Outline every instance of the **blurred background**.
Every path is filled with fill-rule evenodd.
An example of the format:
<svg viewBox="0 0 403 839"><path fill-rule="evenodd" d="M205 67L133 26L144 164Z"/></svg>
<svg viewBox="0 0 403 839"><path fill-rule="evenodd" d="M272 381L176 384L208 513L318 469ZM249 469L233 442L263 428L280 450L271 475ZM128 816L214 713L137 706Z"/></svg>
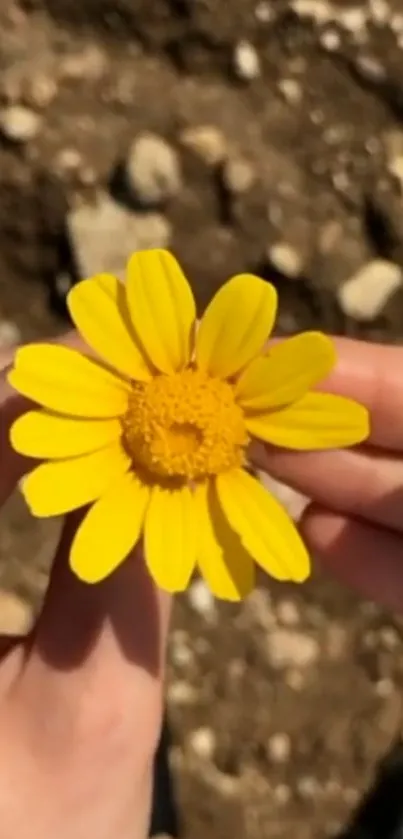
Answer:
<svg viewBox="0 0 403 839"><path fill-rule="evenodd" d="M77 279L103 270L123 275L127 253L145 247L171 247L191 278L200 307L229 275L248 270L274 281L280 296L279 333L314 328L380 341L401 341L403 331L403 0L118 0L0 0L0 346L59 332L66 328L65 294ZM378 763L402 729L403 620L363 601L318 574L303 588L271 585L259 588L241 607L218 604L199 580L176 604L170 646L167 700L172 742L167 746L186 839L316 839L339 837L373 780ZM18 497L2 512L0 532L0 631L16 632L27 626L41 601L59 522L32 522Z"/></svg>

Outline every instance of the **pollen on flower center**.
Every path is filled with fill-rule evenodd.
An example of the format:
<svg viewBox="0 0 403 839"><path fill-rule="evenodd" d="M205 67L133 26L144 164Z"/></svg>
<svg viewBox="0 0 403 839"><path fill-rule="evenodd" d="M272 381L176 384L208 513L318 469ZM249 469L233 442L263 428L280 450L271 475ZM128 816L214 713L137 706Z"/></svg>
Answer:
<svg viewBox="0 0 403 839"><path fill-rule="evenodd" d="M126 445L136 464L145 467L153 476L164 478L175 477L187 480L195 480L240 466L243 462L248 438L241 409L236 403L231 385L191 368L172 375L160 375L145 383L134 383L128 411L124 419L124 436Z"/></svg>

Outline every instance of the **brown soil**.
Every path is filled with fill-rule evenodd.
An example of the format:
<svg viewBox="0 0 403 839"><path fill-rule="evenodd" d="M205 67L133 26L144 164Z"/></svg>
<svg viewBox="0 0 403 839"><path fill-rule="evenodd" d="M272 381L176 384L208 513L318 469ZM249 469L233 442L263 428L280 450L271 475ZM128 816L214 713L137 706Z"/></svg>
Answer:
<svg viewBox="0 0 403 839"><path fill-rule="evenodd" d="M24 340L63 329L63 298L57 280L62 272L75 273L74 257L66 237L66 212L76 199L90 200L97 187L106 186L136 133L145 129L163 135L179 153L183 172L182 190L163 210L172 229L172 246L193 279L200 304L230 274L247 269L275 279L281 297L280 330L285 333L307 326L392 342L403 336L403 291L398 289L377 318L364 326L342 314L335 294L341 282L372 256L382 256L403 266L403 214L399 185L387 166L390 138L399 133L403 104L400 84L403 56L390 22L401 0L390 0L388 19L384 25L371 21L361 41L354 28L302 18L286 0L258 4L257 0L101 0L2 0L0 11L0 96L4 103L26 101L30 107L39 108L29 84L35 76L54 80L57 90L41 114L41 132L27 144L0 143L0 319L17 324ZM403 622L319 577L301 589L264 585L242 606L215 605L200 614L186 595L177 602L170 657L168 700L175 740L172 756L187 836L192 839L235 837L239 839L334 838L370 781L376 763L401 726ZM46 583L46 570L57 527L33 524L17 498L2 515L0 581L3 588L37 605ZM233 155L249 161L254 183L247 191L232 195L222 186L222 174L183 146L183 131L201 125L220 129ZM270 247L280 239L292 245L301 258L300 276L293 281L270 265ZM234 72L234 48L243 39L254 43L261 69L255 80L241 83ZM59 152L77 148L83 164L79 178L58 169ZM65 69L72 54L87 55L74 80ZM330 51L324 32L338 34L339 48ZM340 0L332 5L342 15L350 5ZM264 5L271 10L269 23L262 20Z"/></svg>

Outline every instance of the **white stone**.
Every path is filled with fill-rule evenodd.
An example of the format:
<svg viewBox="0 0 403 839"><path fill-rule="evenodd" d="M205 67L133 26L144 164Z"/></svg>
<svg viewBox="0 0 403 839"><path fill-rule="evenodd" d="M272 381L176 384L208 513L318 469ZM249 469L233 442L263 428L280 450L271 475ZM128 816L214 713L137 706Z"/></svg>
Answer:
<svg viewBox="0 0 403 839"><path fill-rule="evenodd" d="M127 186L135 202L145 208L157 208L179 193L182 183L180 166L178 154L163 137L146 132L136 138L129 149L125 168Z"/></svg>
<svg viewBox="0 0 403 839"><path fill-rule="evenodd" d="M222 175L224 183L229 192L235 195L247 192L251 187L255 181L256 175L255 171L249 161L239 158L233 158L228 160L224 163Z"/></svg>
<svg viewBox="0 0 403 839"><path fill-rule="evenodd" d="M294 668L292 667L303 668L313 665L318 660L319 654L319 646L316 640L312 637L304 633L289 629L283 628L278 628L272 630L268 635L268 653L270 661L273 667L277 669Z"/></svg>
<svg viewBox="0 0 403 839"><path fill-rule="evenodd" d="M261 23L269 23L273 21L275 17L275 13L273 7L270 2L267 2L267 0L261 0L257 4L254 11L255 16L257 20Z"/></svg>
<svg viewBox="0 0 403 839"><path fill-rule="evenodd" d="M0 113L0 132L9 140L16 143L25 143L35 139L40 130L42 121L41 117L36 113L30 109L22 105L13 105L3 109Z"/></svg>
<svg viewBox="0 0 403 839"><path fill-rule="evenodd" d="M124 280L127 260L133 251L151 248L165 248L169 243L171 231L169 223L165 217L156 213L133 213L115 202L110 196L104 193L98 196L96 205L85 204L73 209L68 216L68 228L81 276L91 276L99 272L110 273Z"/></svg>
<svg viewBox="0 0 403 839"><path fill-rule="evenodd" d="M258 78L259 78L261 71L260 60L257 52L254 46L248 41L242 39L235 47L233 60L234 62L234 70L237 77L239 79L246 82L250 82Z"/></svg>
<svg viewBox="0 0 403 839"><path fill-rule="evenodd" d="M168 685L167 694L168 702L177 705L189 706L195 703L197 699L197 693L194 687L185 680L177 680Z"/></svg>
<svg viewBox="0 0 403 839"><path fill-rule="evenodd" d="M283 626L290 627L296 627L300 622L300 613L296 603L291 600L282 600L278 602L276 610L278 620Z"/></svg>
<svg viewBox="0 0 403 839"><path fill-rule="evenodd" d="M394 19L390 20L392 12L390 4L387 0L369 0L369 13L372 20L375 24L382 26L390 22L391 26Z"/></svg>
<svg viewBox="0 0 403 839"><path fill-rule="evenodd" d="M90 43L81 50L66 56L60 63L60 70L62 77L75 81L78 80L97 81L105 74L108 64L107 57L104 51L94 43Z"/></svg>
<svg viewBox="0 0 403 839"><path fill-rule="evenodd" d="M320 33L320 42L322 47L329 52L336 52L340 49L341 45L341 38L340 34L336 29L332 28L327 28Z"/></svg>
<svg viewBox="0 0 403 839"><path fill-rule="evenodd" d="M342 26L351 32L354 33L360 32L366 28L367 18L367 12L364 5L354 6L339 10L339 21Z"/></svg>
<svg viewBox="0 0 403 839"><path fill-rule="evenodd" d="M204 760L211 760L215 751L216 743L216 738L212 729L206 726L197 729L192 732L191 733L188 738L188 744L194 753L200 758Z"/></svg>
<svg viewBox="0 0 403 839"><path fill-rule="evenodd" d="M303 266L303 260L301 254L292 246L285 242L279 242L269 247L268 252L268 257L275 268L281 273L291 279L296 279L301 273Z"/></svg>
<svg viewBox="0 0 403 839"><path fill-rule="evenodd" d="M196 579L191 585L188 590L188 597L190 605L196 612L207 620L215 619L216 615L216 606L214 597L203 579Z"/></svg>
<svg viewBox="0 0 403 839"><path fill-rule="evenodd" d="M296 106L302 101L303 92L300 83L295 79L290 78L286 78L278 81L278 88L287 103L291 105Z"/></svg>
<svg viewBox="0 0 403 839"><path fill-rule="evenodd" d="M402 272L399 266L391 262L380 259L375 259L365 265L341 286L338 291L338 300L341 308L346 315L360 322L370 322L380 315L391 296L402 286Z"/></svg>
<svg viewBox="0 0 403 839"><path fill-rule="evenodd" d="M276 764L283 764L289 761L291 753L291 742L290 737L285 733L279 732L272 735L269 739L267 745L267 754L270 761Z"/></svg>
<svg viewBox="0 0 403 839"><path fill-rule="evenodd" d="M0 320L0 348L6 348L11 347L19 343L22 338L21 333L16 323L6 320Z"/></svg>
<svg viewBox="0 0 403 839"><path fill-rule="evenodd" d="M279 805L284 806L290 802L291 798L291 791L290 787L285 784L279 784L275 786L273 792L274 798Z"/></svg>
<svg viewBox="0 0 403 839"><path fill-rule="evenodd" d="M297 790L302 799L308 800L312 800L317 797L320 790L320 786L319 782L316 778L312 776L306 775L298 779L296 784Z"/></svg>
<svg viewBox="0 0 403 839"><path fill-rule="evenodd" d="M39 73L28 80L24 94L24 99L29 105L42 110L48 107L55 98L58 91L57 82L55 78L49 74Z"/></svg>
<svg viewBox="0 0 403 839"><path fill-rule="evenodd" d="M180 141L182 145L189 149L209 166L215 166L221 163L226 157L228 149L228 144L224 135L216 126L204 125L187 128L180 136Z"/></svg>
<svg viewBox="0 0 403 839"><path fill-rule="evenodd" d="M385 76L385 69L378 59L364 55L358 57L356 61L356 66L363 78L371 82L377 83L383 80Z"/></svg>
<svg viewBox="0 0 403 839"><path fill-rule="evenodd" d="M301 17L306 17L314 19L317 24L324 24L334 19L335 13L332 5L325 0L292 0L291 6L297 15Z"/></svg>

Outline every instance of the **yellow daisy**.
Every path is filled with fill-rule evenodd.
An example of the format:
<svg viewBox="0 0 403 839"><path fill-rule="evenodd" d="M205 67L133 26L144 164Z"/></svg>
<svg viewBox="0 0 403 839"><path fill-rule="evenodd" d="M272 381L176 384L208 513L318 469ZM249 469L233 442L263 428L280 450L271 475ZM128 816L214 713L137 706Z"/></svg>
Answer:
<svg viewBox="0 0 403 839"><path fill-rule="evenodd" d="M368 434L368 413L361 405L336 395L309 392L334 366L335 354L331 340L317 331L297 335L267 349L267 340L275 319L277 300L274 287L253 275L239 275L226 282L208 306L196 331L196 310L191 288L170 252L157 250L135 253L128 262L126 286L110 275L100 275L77 284L68 295L68 308L79 332L100 361L62 345L36 344L19 349L8 380L16 390L43 407L20 416L11 429L12 446L21 453L44 461L22 480L22 491L33 515L44 517L62 514L92 503L76 534L69 559L76 576L91 584L104 579L123 561L143 533L145 560L157 585L173 593L185 589L196 566L216 596L235 601L245 596L254 586L254 560L275 579L303 581L309 573L309 556L296 528L281 505L245 469L250 438L293 449L320 449L351 445L362 441Z"/></svg>

